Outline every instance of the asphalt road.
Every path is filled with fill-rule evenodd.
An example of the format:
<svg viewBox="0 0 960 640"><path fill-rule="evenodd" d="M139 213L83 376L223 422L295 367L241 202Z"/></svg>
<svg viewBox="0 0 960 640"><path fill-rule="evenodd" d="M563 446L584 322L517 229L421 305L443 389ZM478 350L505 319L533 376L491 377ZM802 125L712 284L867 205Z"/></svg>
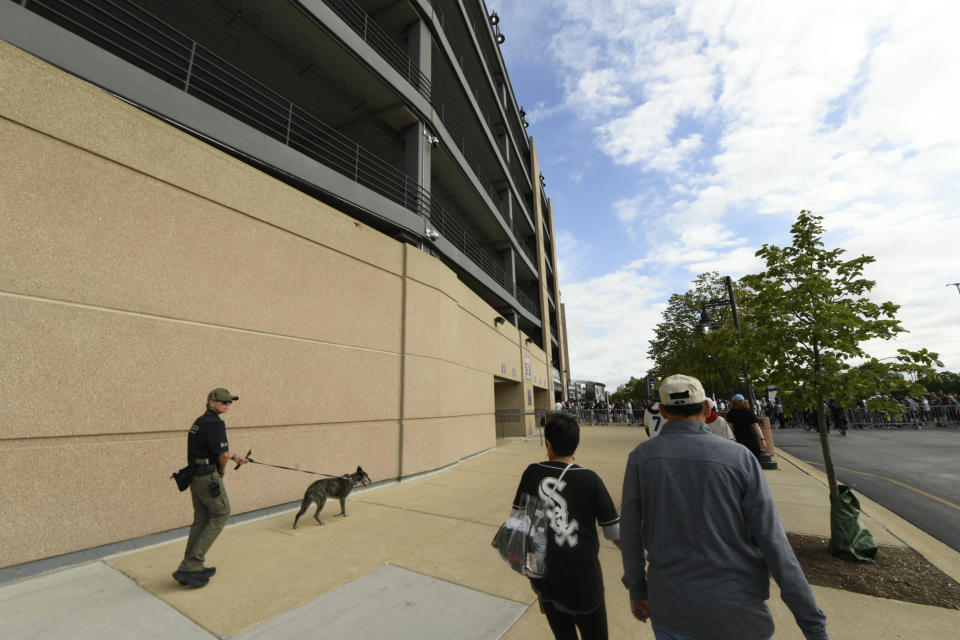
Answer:
<svg viewBox="0 0 960 640"><path fill-rule="evenodd" d="M913 429L849 429L845 438L832 430L830 434L830 445L834 467L839 481L891 510L956 550L960 551L960 431L956 428L929 428L917 431ZM823 471L823 459L817 432L797 429L774 429L774 441L776 446Z"/></svg>

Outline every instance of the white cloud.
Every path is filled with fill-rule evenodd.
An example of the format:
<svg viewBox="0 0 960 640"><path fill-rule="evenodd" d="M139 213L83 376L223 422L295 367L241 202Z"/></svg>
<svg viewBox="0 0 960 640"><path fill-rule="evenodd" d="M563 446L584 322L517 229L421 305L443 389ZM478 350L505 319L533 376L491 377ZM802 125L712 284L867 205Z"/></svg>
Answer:
<svg viewBox="0 0 960 640"><path fill-rule="evenodd" d="M566 280L573 274L581 272L583 262L592 250L591 246L567 231L558 231L556 239L557 265L557 273L561 290L565 287Z"/></svg>
<svg viewBox="0 0 960 640"><path fill-rule="evenodd" d="M882 357L901 347L940 351L948 369L960 371L960 342L955 331L960 295L944 286L960 279L956 245L960 232L960 86L956 79L960 50L954 43L960 5L952 0L813 0L801 3L740 0L686 0L646 2L631 0L550 0L531 3L556 26L548 53L564 81L561 107L576 115L595 134L594 144L615 166L636 168L637 187L610 195L608 209L642 255L621 260L629 267L565 287L568 316L585 325L604 307L620 309L624 287L635 286L645 294L618 321L607 314L603 335L581 331L590 348L570 343L597 375L606 372L618 380L643 373L646 346L635 346L636 320L655 326L656 296L687 288L680 277L713 269L736 276L761 268L753 254L763 242L789 243L787 230L801 208L825 216L828 244L877 257L867 274L878 282L873 297L902 305L898 316L910 332L888 344L870 345ZM629 359L616 349L616 339L623 339ZM662 276L659 288L642 279ZM570 294L585 306L578 310ZM572 281L578 270L564 273Z"/></svg>
<svg viewBox="0 0 960 640"><path fill-rule="evenodd" d="M632 375L641 375L650 365L646 352L655 327L660 321L664 305L661 301L667 293L660 281L630 269L621 269L609 274L583 282L571 283L563 286L563 297L567 311L567 324L572 378L601 381L614 386L626 381Z"/></svg>

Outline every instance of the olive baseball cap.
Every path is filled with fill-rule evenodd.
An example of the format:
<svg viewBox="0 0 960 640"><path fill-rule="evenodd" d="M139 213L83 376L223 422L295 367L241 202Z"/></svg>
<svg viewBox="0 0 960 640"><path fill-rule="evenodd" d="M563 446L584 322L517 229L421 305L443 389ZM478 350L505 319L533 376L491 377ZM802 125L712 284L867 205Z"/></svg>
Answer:
<svg viewBox="0 0 960 640"><path fill-rule="evenodd" d="M706 400L706 395L702 385L698 379L684 375L678 374L667 377L663 380L660 387L660 403L667 406L676 405L701 404Z"/></svg>
<svg viewBox="0 0 960 640"><path fill-rule="evenodd" d="M232 394L225 388L216 388L208 394L208 401L227 402L238 401L239 397Z"/></svg>

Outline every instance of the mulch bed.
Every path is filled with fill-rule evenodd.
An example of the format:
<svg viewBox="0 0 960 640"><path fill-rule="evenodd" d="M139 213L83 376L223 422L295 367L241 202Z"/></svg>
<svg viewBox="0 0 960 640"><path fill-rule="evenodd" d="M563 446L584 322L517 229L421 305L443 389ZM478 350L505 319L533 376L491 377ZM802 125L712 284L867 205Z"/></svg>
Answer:
<svg viewBox="0 0 960 640"><path fill-rule="evenodd" d="M876 563L856 562L833 556L829 550L829 539L817 536L788 533L788 538L810 584L840 589L872 596L960 610L960 584L928 561L915 551L907 547L879 546Z"/></svg>

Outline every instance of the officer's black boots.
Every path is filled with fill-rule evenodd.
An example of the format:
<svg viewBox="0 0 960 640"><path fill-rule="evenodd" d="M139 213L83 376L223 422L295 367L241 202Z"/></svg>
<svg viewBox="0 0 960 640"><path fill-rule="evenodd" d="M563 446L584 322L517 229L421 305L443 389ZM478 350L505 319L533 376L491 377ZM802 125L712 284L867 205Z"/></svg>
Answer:
<svg viewBox="0 0 960 640"><path fill-rule="evenodd" d="M205 586L209 580L209 575L204 575L203 571L192 572L176 571L172 575L180 584L197 588Z"/></svg>

